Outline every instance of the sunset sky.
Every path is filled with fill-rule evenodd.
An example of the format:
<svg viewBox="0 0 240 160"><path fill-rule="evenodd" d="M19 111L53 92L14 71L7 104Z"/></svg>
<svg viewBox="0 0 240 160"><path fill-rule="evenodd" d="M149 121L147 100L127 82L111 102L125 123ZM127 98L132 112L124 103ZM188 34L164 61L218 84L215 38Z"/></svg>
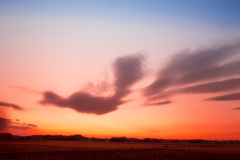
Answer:
<svg viewBox="0 0 240 160"><path fill-rule="evenodd" d="M9 132L15 135L58 134L68 135L79 134L89 137L103 137L121 136L141 138L188 139L192 138L211 139L240 139L240 16L240 1L234 0L203 0L199 1L185 0L121 0L117 1L103 0L90 1L86 0L41 0L37 1L29 0L18 1L14 0L0 0L0 132Z"/></svg>

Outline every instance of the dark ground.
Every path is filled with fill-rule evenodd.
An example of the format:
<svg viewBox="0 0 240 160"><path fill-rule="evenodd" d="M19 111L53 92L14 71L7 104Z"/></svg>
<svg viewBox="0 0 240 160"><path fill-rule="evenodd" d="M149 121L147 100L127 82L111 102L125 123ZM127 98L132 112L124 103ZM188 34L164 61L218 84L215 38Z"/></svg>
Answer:
<svg viewBox="0 0 240 160"><path fill-rule="evenodd" d="M69 141L37 141L31 140L29 141L0 141L0 160L10 159L11 160L30 160L57 159L70 160L68 159L99 160L106 160L110 159L117 160L181 160L215 160L213 159L222 160L240 160L240 144L211 144L169 143L155 143L147 142L143 143L135 142L137 143L119 142L114 143L112 142L109 143L105 142L77 142L77 143Z"/></svg>
<svg viewBox="0 0 240 160"><path fill-rule="evenodd" d="M30 152L8 153L0 153L0 159L19 159L17 160L26 159L34 159L38 160L47 159L64 159L68 160L71 159L75 159L92 160L90 159L99 160L106 160L108 159L121 160L125 159L130 160L152 160L156 159L163 160L215 160L213 159L222 160L240 160L240 153L238 152L224 151L226 152L214 151L208 151L188 150L160 149L120 149L118 150L97 150L75 151L60 151L38 152Z"/></svg>

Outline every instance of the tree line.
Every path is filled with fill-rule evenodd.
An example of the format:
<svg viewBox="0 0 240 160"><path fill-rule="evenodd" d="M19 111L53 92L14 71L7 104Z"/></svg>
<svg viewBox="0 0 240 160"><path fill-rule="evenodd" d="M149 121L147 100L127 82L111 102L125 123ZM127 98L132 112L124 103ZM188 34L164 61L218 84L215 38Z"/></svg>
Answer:
<svg viewBox="0 0 240 160"><path fill-rule="evenodd" d="M124 136L120 137L112 137L109 139L104 139L92 137L93 138L83 137L83 136L78 134L74 135L39 135L25 136L21 136L13 135L10 133L0 133L0 140L51 140L70 141L99 141L118 142L151 142L170 143L217 143L240 143L240 141L236 140L221 140L223 141L212 140L192 139L187 140L171 139L166 140L166 139L146 138L142 139L134 138L128 138Z"/></svg>
<svg viewBox="0 0 240 160"><path fill-rule="evenodd" d="M12 134L10 133L0 133L0 140L12 140L13 138Z"/></svg>

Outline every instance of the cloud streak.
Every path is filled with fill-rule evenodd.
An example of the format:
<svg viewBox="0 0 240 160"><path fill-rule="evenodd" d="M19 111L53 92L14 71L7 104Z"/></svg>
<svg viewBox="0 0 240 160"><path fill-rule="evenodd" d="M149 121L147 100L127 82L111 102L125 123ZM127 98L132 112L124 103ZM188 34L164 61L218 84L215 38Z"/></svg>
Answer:
<svg viewBox="0 0 240 160"><path fill-rule="evenodd" d="M189 87L185 87L178 89L173 89L169 91L163 92L154 97L151 97L150 100L154 100L169 97L178 94L196 94L211 93L215 93L227 91L232 90L238 90L240 87L240 78L233 78L235 79L230 79L226 80L213 82L196 85L191 86Z"/></svg>
<svg viewBox="0 0 240 160"><path fill-rule="evenodd" d="M29 94L42 94L40 92L32 89L30 89L24 86L10 86L12 85L8 86L11 88L20 90L25 92Z"/></svg>
<svg viewBox="0 0 240 160"><path fill-rule="evenodd" d="M236 78L234 79L230 79L221 81L217 81L209 83L202 84L189 87L183 88L184 89L179 89L178 93L215 93L219 92L232 90L239 89L240 87L240 78Z"/></svg>
<svg viewBox="0 0 240 160"><path fill-rule="evenodd" d="M152 103L147 105L155 106L154 105L160 106L158 105L164 105L172 103L172 101L161 101L163 102Z"/></svg>
<svg viewBox="0 0 240 160"><path fill-rule="evenodd" d="M240 107L236 107L236 108L231 109L233 110L239 110L240 112Z"/></svg>
<svg viewBox="0 0 240 160"><path fill-rule="evenodd" d="M89 93L83 91L79 91L72 94L69 97L65 98L57 94L52 91L47 91L43 93L43 98L40 102L40 104L45 105L54 105L61 108L69 108L81 113L94 114L99 115L108 113L117 110L118 106L125 103L122 98L128 95L131 91L130 87L143 77L144 73L143 64L145 59L143 55L139 54L134 54L136 55L131 55L117 58L113 64L113 69L115 78L114 85L115 91L113 95L108 97L102 96L95 96Z"/></svg>
<svg viewBox="0 0 240 160"><path fill-rule="evenodd" d="M13 108L17 110L25 110L23 108L18 105L10 103L0 101L0 106L9 107Z"/></svg>
<svg viewBox="0 0 240 160"><path fill-rule="evenodd" d="M218 45L206 48L207 47L200 48L192 51L188 50L181 53L174 55L170 60L165 67L158 72L156 79L152 84L143 89L143 94L147 99L146 105L156 104L164 99L168 97L168 98L176 94L193 94L214 93L234 90L240 88L240 41L232 43Z"/></svg>
<svg viewBox="0 0 240 160"><path fill-rule="evenodd" d="M221 96L214 97L212 98L206 99L206 101L233 101L240 100L240 92L236 93L234 93Z"/></svg>
<svg viewBox="0 0 240 160"><path fill-rule="evenodd" d="M26 110L24 109L18 105L10 103L0 101L0 107L8 107L18 110ZM4 131L6 127L7 128L9 125L7 125L11 122L9 121L11 120L7 119L0 117L0 131Z"/></svg>
<svg viewBox="0 0 240 160"><path fill-rule="evenodd" d="M20 123L18 119L14 120L18 122L14 122L12 119L8 119L0 117L0 131L4 131L9 128L14 129L26 130L35 128L38 126L33 124Z"/></svg>
<svg viewBox="0 0 240 160"><path fill-rule="evenodd" d="M26 130L33 129L31 127L21 126L6 126L6 128L15 129Z"/></svg>
<svg viewBox="0 0 240 160"><path fill-rule="evenodd" d="M2 131L6 128L7 124L7 119L0 117L0 131Z"/></svg>

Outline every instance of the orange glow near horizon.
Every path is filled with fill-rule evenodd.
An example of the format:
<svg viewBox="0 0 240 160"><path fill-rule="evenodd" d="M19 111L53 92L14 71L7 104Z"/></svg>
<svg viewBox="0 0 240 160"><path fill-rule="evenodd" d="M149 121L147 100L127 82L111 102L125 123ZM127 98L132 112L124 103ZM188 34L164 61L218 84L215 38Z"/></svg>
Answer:
<svg viewBox="0 0 240 160"><path fill-rule="evenodd" d="M53 135L69 135L80 134L87 137L94 137L105 138L125 136L129 138L133 137L142 139L143 138L175 139L239 139L239 129L236 127L240 124L235 122L240 120L236 113L234 118L231 110L227 110L222 107L222 111L225 115L225 120L218 114L212 116L212 111L216 111L216 107L209 108L211 106L202 106L202 104L195 104L197 99L201 99L204 97L192 96L191 100L186 105L185 101L189 99L189 95L176 97L175 99L179 103L161 107L153 106L145 107L140 105L142 101L133 101L123 106L119 106L119 110L105 115L94 115L80 114L70 109L63 109L59 110L57 107L51 106L44 106L39 110L36 106L36 111L32 110L22 111L22 116L19 115L17 111L12 110L9 116L19 118L21 123L30 123L37 124L37 128L29 130L11 129L7 129L7 131L15 135L44 135L48 134ZM226 117L229 113L231 119ZM220 104L217 108L221 108ZM30 116L28 112L33 114ZM39 115L35 116L37 112Z"/></svg>
<svg viewBox="0 0 240 160"><path fill-rule="evenodd" d="M39 94L28 95L29 93L25 94L34 98L31 102L21 102L21 99L18 100L20 105L25 107L26 111L19 111L9 108L2 108L2 113L6 113L1 117L8 117L12 120L14 116L21 121L18 122L29 124L34 124L38 126L36 128L28 130L14 129L5 130L15 135L44 135L48 134L55 135L67 135L80 134L87 137L96 137L105 138L126 136L127 137L146 138L173 139L240 139L238 126L240 125L240 120L238 112L231 110L235 104L228 102L222 103L201 102L202 100L210 96L206 95L201 96L197 95L187 95L175 96L173 99L176 103L160 106L141 106L144 100L139 93L135 93L123 99L129 100L131 99L134 101L130 101L126 104L119 106L117 111L114 111L103 115L85 114L79 113L71 109L65 108L60 109L54 106L42 106L36 103L40 98ZM16 94L23 92L16 90ZM2 100L7 101L7 99Z"/></svg>

